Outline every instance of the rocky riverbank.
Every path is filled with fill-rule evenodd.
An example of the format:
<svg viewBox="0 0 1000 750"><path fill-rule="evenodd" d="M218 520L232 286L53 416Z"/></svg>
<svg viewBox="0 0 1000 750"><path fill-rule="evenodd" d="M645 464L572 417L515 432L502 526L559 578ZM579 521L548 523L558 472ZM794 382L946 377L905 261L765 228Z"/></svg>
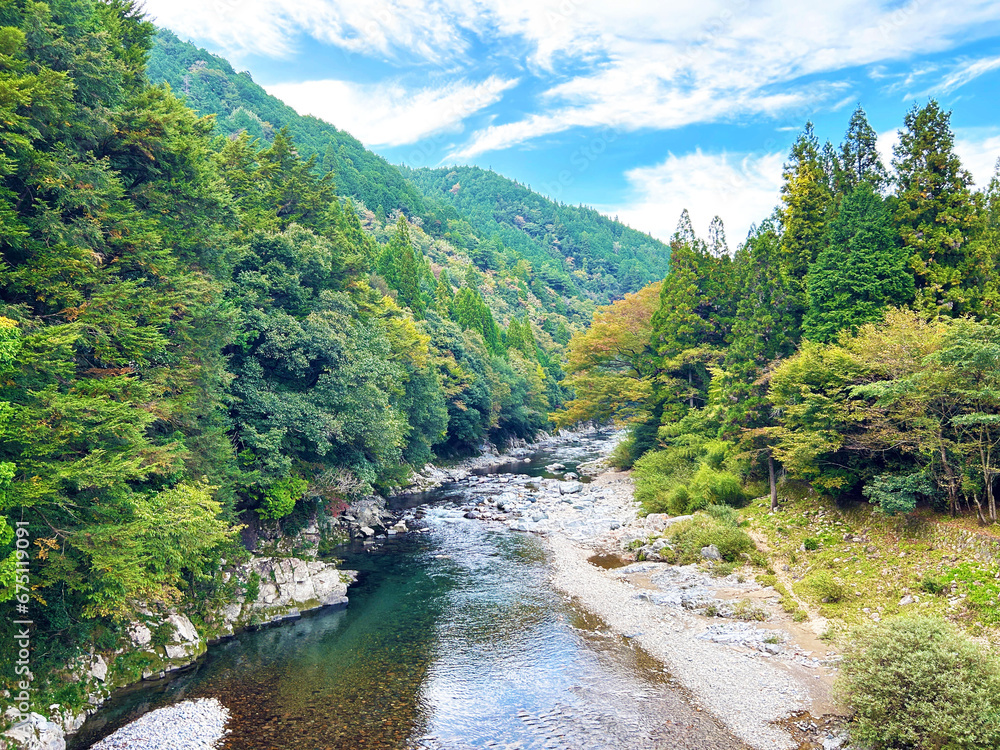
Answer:
<svg viewBox="0 0 1000 750"><path fill-rule="evenodd" d="M223 584L232 588L233 596L228 602L195 623L187 613L149 606L141 611L138 618L126 627L128 641L113 651L82 654L68 663L61 678L67 683L81 684L88 698L88 707L81 709L51 704L46 716L36 712L23 717L10 710L4 717L13 724L0 737L0 747L23 750L65 750L67 736L79 730L89 716L117 689L142 680L155 680L188 666L203 655L210 643L229 637L243 629L268 625L300 617L303 612L322 607L347 604L347 586L356 579L354 571L339 570L335 565L319 561L294 558L257 557L223 572ZM144 744L110 745L106 747L155 748L175 747L154 742ZM194 748L198 745L175 745ZM151 725L149 731L162 724Z"/></svg>
<svg viewBox="0 0 1000 750"><path fill-rule="evenodd" d="M635 562L634 549L645 546L675 520L659 514L638 519L630 476L614 471L602 471L589 482L508 474L466 477L460 480L466 501L450 507L432 507L425 511L503 525L513 530L543 535L551 552L554 586L601 618L611 631L631 640L666 666L698 703L724 722L748 746L762 749L813 747L831 750L847 746L837 720L816 723L810 718L789 723L788 718L803 712L819 717L837 712L829 694L839 658L818 637L822 622L795 623L782 609L778 592L755 581L752 569L714 577L710 549L702 565L677 566L659 562ZM600 461L590 469L600 471ZM410 522L419 522L419 511ZM655 558L655 548L646 550Z"/></svg>

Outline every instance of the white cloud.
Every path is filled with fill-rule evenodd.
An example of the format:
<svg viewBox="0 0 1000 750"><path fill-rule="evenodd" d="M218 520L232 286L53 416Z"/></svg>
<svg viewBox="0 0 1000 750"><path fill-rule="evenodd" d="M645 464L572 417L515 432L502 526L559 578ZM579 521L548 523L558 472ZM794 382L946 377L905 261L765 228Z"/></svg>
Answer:
<svg viewBox="0 0 1000 750"><path fill-rule="evenodd" d="M389 55L395 50L404 50L430 61L461 54L465 48L460 27L454 23L455 18L436 0L256 0L146 0L143 7L151 19L179 34L219 45L228 55L235 56L252 53L281 57L294 53L296 36L304 34L352 53Z"/></svg>
<svg viewBox="0 0 1000 750"><path fill-rule="evenodd" d="M549 85L532 110L515 121L484 128L455 150L453 158L466 159L576 127L613 127L620 130L666 129L751 115L779 116L800 125L817 106L841 100L845 92L838 78L845 69L908 60L995 34L1000 25L1000 4L993 0L953 0L947 3L910 0L834 0L808 4L797 0L705 0L635 0L613 3L602 0L219 0L145 0L150 15L177 32L219 45L228 53L292 54L303 34L354 53L395 61L417 59L455 77L470 77L470 67L484 61L469 62L471 44L482 45L501 66L524 68ZM941 85L955 87L1000 65L1000 58L977 61L956 69Z"/></svg>
<svg viewBox="0 0 1000 750"><path fill-rule="evenodd" d="M458 129L466 117L498 101L506 90L518 82L493 76L479 83L455 82L440 88L407 89L399 82L370 85L360 85L338 80L321 80L269 85L267 90L303 114L313 115L349 132L368 146L396 146L411 143L439 132Z"/></svg>
<svg viewBox="0 0 1000 750"><path fill-rule="evenodd" d="M956 130L955 151L961 160L964 167L969 170L973 177L976 186L981 188L987 186L994 172L997 160L1000 156L1000 130L995 128L979 129L970 128Z"/></svg>
<svg viewBox="0 0 1000 750"><path fill-rule="evenodd" d="M949 93L983 75L1000 68L1000 56L969 61L964 61L955 66L931 92Z"/></svg>
<svg viewBox="0 0 1000 750"><path fill-rule="evenodd" d="M600 209L635 227L640 228L667 242L673 233L682 210L688 209L696 232L705 237L713 216L719 215L724 223L730 248L734 249L744 241L751 226L768 217L779 202L782 167L785 157L783 153L752 154L708 153L698 150L681 156L670 154L665 161L657 165L632 169L625 174L634 192L634 199L621 207L604 206Z"/></svg>
<svg viewBox="0 0 1000 750"><path fill-rule="evenodd" d="M894 156L893 149L899 142L900 129L896 128L878 134L877 141L877 149L881 157L882 162L886 169L892 171L892 163Z"/></svg>

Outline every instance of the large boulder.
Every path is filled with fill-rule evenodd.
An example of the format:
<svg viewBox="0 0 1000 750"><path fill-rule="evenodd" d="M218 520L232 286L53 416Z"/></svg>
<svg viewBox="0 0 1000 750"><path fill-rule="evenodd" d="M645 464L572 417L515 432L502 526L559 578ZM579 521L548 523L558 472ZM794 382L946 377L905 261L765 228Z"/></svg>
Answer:
<svg viewBox="0 0 1000 750"><path fill-rule="evenodd" d="M50 721L40 714L30 713L26 718L15 724L2 735L14 742L16 747L26 750L66 750L66 742L62 727L58 724Z"/></svg>
<svg viewBox="0 0 1000 750"><path fill-rule="evenodd" d="M559 483L559 490L560 494L573 494L581 492L585 488L583 484L577 481L568 481Z"/></svg>
<svg viewBox="0 0 1000 750"><path fill-rule="evenodd" d="M720 552L714 544L701 548L701 556L707 560L716 561L721 561L722 557Z"/></svg>
<svg viewBox="0 0 1000 750"><path fill-rule="evenodd" d="M167 616L166 621L173 629L170 643L166 644L164 648L167 658L172 659L190 660L200 655L205 649L205 645L193 623L184 615L177 613L173 613Z"/></svg>

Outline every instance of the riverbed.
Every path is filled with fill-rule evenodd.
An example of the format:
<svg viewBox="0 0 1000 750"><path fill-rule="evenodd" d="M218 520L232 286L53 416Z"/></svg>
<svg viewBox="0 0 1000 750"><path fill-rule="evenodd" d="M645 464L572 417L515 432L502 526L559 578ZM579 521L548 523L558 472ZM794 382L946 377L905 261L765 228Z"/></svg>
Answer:
<svg viewBox="0 0 1000 750"><path fill-rule="evenodd" d="M592 439L567 442L464 484L445 486L417 498L406 498L419 531L352 545L336 552L344 567L360 571L346 609L326 610L278 627L245 633L214 647L196 665L169 679L143 684L116 696L88 721L70 748L85 748L148 711L187 700L216 699L229 712L228 734L219 747L252 750L319 748L390 750L463 750L467 748L561 748L586 749L711 748L727 750L747 747L706 711L635 641L575 604L551 584L555 571L545 539L497 524L468 519L459 510L475 496L505 489L512 473L554 476L544 468L558 461L569 470L607 449L606 443Z"/></svg>

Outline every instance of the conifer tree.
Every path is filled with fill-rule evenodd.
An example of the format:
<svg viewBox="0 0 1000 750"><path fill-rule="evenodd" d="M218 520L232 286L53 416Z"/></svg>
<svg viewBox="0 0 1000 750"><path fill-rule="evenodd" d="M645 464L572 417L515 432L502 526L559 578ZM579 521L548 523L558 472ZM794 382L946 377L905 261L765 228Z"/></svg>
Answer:
<svg viewBox="0 0 1000 750"><path fill-rule="evenodd" d="M709 228L708 249L710 254L715 258L719 258L729 256L729 248L726 240L726 236L723 221L719 216L715 216L712 220Z"/></svg>
<svg viewBox="0 0 1000 750"><path fill-rule="evenodd" d="M824 245L827 223L831 209L832 198L812 123L808 123L792 147L789 160L785 165L783 175L784 183L781 189L783 207L781 213L782 227L781 244L786 272L799 297L800 305L804 307L806 294L805 279L809 267L815 260Z"/></svg>
<svg viewBox="0 0 1000 750"><path fill-rule="evenodd" d="M981 308L981 289L988 272L970 243L976 222L976 208L971 189L972 179L954 152L954 137L950 125L950 113L944 111L934 99L922 108L914 108L905 116L905 127L894 150L897 189L896 220L904 247L908 250L917 288L916 306L923 311L954 315L978 312Z"/></svg>
<svg viewBox="0 0 1000 750"><path fill-rule="evenodd" d="M869 184L877 194L888 186L889 181L888 174L881 160L877 146L877 134L868 121L864 109L859 105L852 115L841 149L839 163L841 169L838 182L838 191L845 196L863 183Z"/></svg>
<svg viewBox="0 0 1000 750"><path fill-rule="evenodd" d="M398 292L400 303L410 309L418 319L423 317L425 308L420 289L418 264L410 236L408 224L404 216L400 216L397 222L396 231L379 258L378 267L379 272L390 286Z"/></svg>
<svg viewBox="0 0 1000 750"><path fill-rule="evenodd" d="M807 277L809 304L803 324L804 335L809 339L826 342L834 340L839 332L845 330L856 331L862 324L877 320L886 306L902 306L912 300L914 291L913 279L907 264L907 252L898 242L890 211L871 183L864 181L844 199L837 217L829 225L829 243L809 270Z"/></svg>

